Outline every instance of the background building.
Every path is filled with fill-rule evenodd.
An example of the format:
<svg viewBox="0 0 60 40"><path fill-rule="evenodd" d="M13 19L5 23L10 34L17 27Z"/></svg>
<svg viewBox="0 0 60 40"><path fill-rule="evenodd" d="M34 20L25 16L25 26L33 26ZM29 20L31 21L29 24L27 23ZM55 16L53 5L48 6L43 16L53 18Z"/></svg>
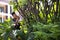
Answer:
<svg viewBox="0 0 60 40"><path fill-rule="evenodd" d="M0 0L0 22L4 22L5 20L10 18L10 14L12 11L12 7L9 3L9 0Z"/></svg>

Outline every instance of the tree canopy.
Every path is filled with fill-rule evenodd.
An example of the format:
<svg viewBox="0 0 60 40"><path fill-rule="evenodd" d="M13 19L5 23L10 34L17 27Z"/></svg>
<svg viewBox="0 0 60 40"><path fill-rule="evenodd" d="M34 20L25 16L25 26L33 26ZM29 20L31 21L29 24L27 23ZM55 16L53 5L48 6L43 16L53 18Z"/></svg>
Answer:
<svg viewBox="0 0 60 40"><path fill-rule="evenodd" d="M47 23L52 22L53 23L60 20L59 8L60 8L59 6L60 4L59 0L15 0L15 3L14 1L12 2L14 6L14 9L18 11L20 14L20 15L24 16L22 17L26 19L29 20L27 19L34 20L40 22L44 21L42 22ZM29 17L29 18L28 19L28 17ZM55 19L56 19L56 20L55 21Z"/></svg>

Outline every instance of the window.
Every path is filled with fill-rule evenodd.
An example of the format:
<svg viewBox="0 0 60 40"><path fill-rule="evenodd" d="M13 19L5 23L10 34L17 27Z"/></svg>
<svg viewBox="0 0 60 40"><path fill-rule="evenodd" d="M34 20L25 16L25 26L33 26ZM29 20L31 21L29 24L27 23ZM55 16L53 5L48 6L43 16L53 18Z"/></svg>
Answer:
<svg viewBox="0 0 60 40"><path fill-rule="evenodd" d="M0 23L2 23L2 18L0 18Z"/></svg>
<svg viewBox="0 0 60 40"><path fill-rule="evenodd" d="M12 13L12 7L10 5L10 13Z"/></svg>
<svg viewBox="0 0 60 40"><path fill-rule="evenodd" d="M4 12L4 8L2 7L0 7L0 12Z"/></svg>
<svg viewBox="0 0 60 40"><path fill-rule="evenodd" d="M4 21L4 19L0 18L0 23L3 23Z"/></svg>
<svg viewBox="0 0 60 40"><path fill-rule="evenodd" d="M6 4L6 13L8 13L8 6Z"/></svg>

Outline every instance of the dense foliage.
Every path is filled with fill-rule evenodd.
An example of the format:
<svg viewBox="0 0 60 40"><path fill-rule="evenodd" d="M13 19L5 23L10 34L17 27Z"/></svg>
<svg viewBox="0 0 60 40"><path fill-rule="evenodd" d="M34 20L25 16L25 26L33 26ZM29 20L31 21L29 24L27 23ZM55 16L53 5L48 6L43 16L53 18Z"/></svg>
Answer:
<svg viewBox="0 0 60 40"><path fill-rule="evenodd" d="M31 30L31 31L32 32L28 33L29 32L27 28L26 30L26 26L24 25L20 27L22 27L19 32L18 30L17 33L21 40L60 40L60 24L59 26L60 23L56 24L54 24L50 23L46 25L47 24L43 24L38 22L33 24L32 25L31 27L33 28L28 29ZM12 32L13 28L12 30L11 25L13 24L9 25L10 23L10 21L8 25L7 24L8 22L5 22L2 26L4 27L0 28L0 40L16 40L16 37L15 36Z"/></svg>
<svg viewBox="0 0 60 40"><path fill-rule="evenodd" d="M20 39L20 40L60 40L60 1L59 0L14 0L9 3L12 4L15 12L17 10L23 18L23 20L20 23L21 25L20 27L21 28L20 31L17 32L18 35L18 39ZM0 36L0 38L1 40L16 40L16 37L14 37L15 35L13 35L13 33L11 32L13 30L11 26L12 26L13 22L10 21L7 21L7 22L1 24L1 26L4 26L0 28L1 32L0 32L0 35L4 34L3 36ZM12 34L11 36L10 34ZM5 33L5 34L4 34ZM5 36L4 35L5 35ZM11 37L12 37L12 38Z"/></svg>

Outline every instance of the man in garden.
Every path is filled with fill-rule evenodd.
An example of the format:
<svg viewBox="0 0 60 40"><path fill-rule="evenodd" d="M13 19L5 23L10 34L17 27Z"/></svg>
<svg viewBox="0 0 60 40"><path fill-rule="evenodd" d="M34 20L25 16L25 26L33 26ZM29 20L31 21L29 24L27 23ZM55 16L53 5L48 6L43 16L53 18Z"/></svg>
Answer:
<svg viewBox="0 0 60 40"><path fill-rule="evenodd" d="M14 29L20 29L20 22L19 24L20 20L20 17L18 15L17 16L15 12L12 13L13 18L12 19L14 23Z"/></svg>
<svg viewBox="0 0 60 40"><path fill-rule="evenodd" d="M21 20L22 22L21 18L22 19L20 15L20 14L14 12L13 11L11 15L13 22L14 25L12 27L13 29L11 35L15 35L16 39L21 39L17 37L19 36L17 35L21 34L18 32L22 32L20 30L20 25L21 27L20 22Z"/></svg>

